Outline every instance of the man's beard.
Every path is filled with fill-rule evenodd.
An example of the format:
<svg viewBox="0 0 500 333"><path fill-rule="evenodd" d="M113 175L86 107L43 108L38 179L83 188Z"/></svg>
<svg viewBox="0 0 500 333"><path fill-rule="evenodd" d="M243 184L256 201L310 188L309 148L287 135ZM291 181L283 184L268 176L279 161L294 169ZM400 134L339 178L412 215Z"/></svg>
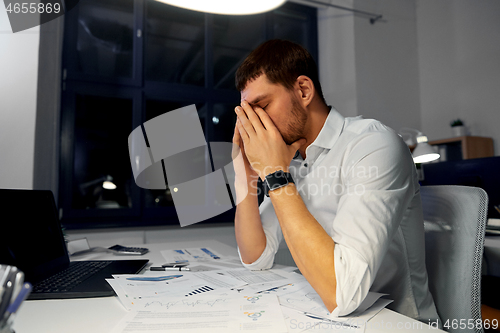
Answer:
<svg viewBox="0 0 500 333"><path fill-rule="evenodd" d="M292 105L291 116L289 121L286 127L286 132L282 134L283 139L287 145L289 145L298 140L304 137L304 131L307 119L307 112L300 104L297 100L295 96L291 96L292 101Z"/></svg>

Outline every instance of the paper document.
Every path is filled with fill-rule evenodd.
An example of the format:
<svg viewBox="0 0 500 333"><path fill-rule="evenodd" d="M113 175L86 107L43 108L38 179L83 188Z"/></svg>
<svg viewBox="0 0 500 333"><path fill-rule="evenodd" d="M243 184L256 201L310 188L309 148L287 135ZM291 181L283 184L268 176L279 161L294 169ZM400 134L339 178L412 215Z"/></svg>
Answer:
<svg viewBox="0 0 500 333"><path fill-rule="evenodd" d="M275 295L240 295L229 297L211 297L207 295L190 298L167 301L156 301L143 305L140 309L132 311L114 328L113 333L174 332L199 333L199 332L230 333L245 331L268 333L286 333L287 329L278 300Z"/></svg>
<svg viewBox="0 0 500 333"><path fill-rule="evenodd" d="M208 261L198 262L191 263L189 266L191 271L208 271L212 270L231 269L238 269L243 267L239 258L235 257L225 257L224 259Z"/></svg>
<svg viewBox="0 0 500 333"><path fill-rule="evenodd" d="M283 291L290 287L296 283L303 282L308 282L302 275L287 272L282 270L278 271L274 270L276 274L282 275L287 278L283 280L281 279L269 282L252 284L243 286L237 288L237 291L242 292L257 294L265 293L266 294L275 294L279 291Z"/></svg>
<svg viewBox="0 0 500 333"><path fill-rule="evenodd" d="M360 305L357 310L348 316L336 317L331 315L325 306L321 298L308 282L304 281L273 290L273 293L279 297L280 303L283 306L291 308L318 317L341 322L351 320L364 314L378 299L387 294L369 292L366 298Z"/></svg>
<svg viewBox="0 0 500 333"><path fill-rule="evenodd" d="M161 253L167 262L175 263L176 262L209 262L224 259L224 257L219 254L215 251L210 248L206 247L199 248L189 248L181 249L167 250L161 251Z"/></svg>
<svg viewBox="0 0 500 333"><path fill-rule="evenodd" d="M244 282L250 284L258 284L281 281L283 285L288 282L292 275L292 273L285 271L277 269L266 270L260 271L252 271L245 268L239 269L227 270L222 273L231 276Z"/></svg>
<svg viewBox="0 0 500 333"><path fill-rule="evenodd" d="M352 316L356 316L360 315L364 313L378 300L383 296L387 296L388 294L373 292L369 292L368 294L363 301L354 312L349 315Z"/></svg>
<svg viewBox="0 0 500 333"><path fill-rule="evenodd" d="M375 303L362 313L358 313L354 320L353 318L354 323L356 321L360 323L365 323L369 322L372 318L388 305L394 301L392 300L379 298Z"/></svg>
<svg viewBox="0 0 500 333"><path fill-rule="evenodd" d="M222 256L215 251L208 247L202 247L200 248L193 248L170 250L161 251L161 253L167 262L172 263L190 263L189 267L191 271L205 271L225 269L234 269L243 267L239 258L234 256Z"/></svg>
<svg viewBox="0 0 500 333"><path fill-rule="evenodd" d="M283 315L284 319L289 333L296 332L302 332L312 328L319 324L323 320L315 319L308 317L302 312L286 307L281 308Z"/></svg>
<svg viewBox="0 0 500 333"><path fill-rule="evenodd" d="M155 300L168 299L180 297L187 297L216 290L223 288L235 288L241 286L245 283L231 276L223 275L216 271L208 272L187 272L181 277L165 281L138 281L126 280L130 277L137 277L137 275L113 275L114 279L105 280L112 286L120 300L126 309L130 310L145 303ZM147 276L154 276L151 271ZM167 275L164 271L161 275ZM158 276L158 272L154 273Z"/></svg>

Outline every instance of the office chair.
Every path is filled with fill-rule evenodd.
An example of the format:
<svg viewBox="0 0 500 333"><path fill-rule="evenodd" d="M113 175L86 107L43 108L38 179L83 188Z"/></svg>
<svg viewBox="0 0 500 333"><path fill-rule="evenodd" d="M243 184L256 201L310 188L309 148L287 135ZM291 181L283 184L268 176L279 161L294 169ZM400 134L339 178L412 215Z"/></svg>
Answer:
<svg viewBox="0 0 500 333"><path fill-rule="evenodd" d="M485 191L479 188L462 186L421 186L421 193L425 232L426 265L429 278L429 288L433 298L444 329L450 332L483 332L482 324L476 327L476 320L481 320L481 269L487 211L488 197ZM475 323L473 328L469 326L469 318ZM461 326L465 321L466 327Z"/></svg>

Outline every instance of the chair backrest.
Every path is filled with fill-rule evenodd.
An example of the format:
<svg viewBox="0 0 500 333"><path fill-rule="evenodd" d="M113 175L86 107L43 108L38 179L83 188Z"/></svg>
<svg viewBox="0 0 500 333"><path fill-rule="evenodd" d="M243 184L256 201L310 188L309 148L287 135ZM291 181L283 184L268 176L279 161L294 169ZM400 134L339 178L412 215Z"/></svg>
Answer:
<svg viewBox="0 0 500 333"><path fill-rule="evenodd" d="M421 193L425 230L426 265L429 278L429 288L433 298L444 329L450 332L483 332L481 325L476 326L476 320L481 320L481 270L488 199L486 192L480 188L461 186L421 186ZM465 321L466 329L462 326ZM469 325L473 321L474 325Z"/></svg>

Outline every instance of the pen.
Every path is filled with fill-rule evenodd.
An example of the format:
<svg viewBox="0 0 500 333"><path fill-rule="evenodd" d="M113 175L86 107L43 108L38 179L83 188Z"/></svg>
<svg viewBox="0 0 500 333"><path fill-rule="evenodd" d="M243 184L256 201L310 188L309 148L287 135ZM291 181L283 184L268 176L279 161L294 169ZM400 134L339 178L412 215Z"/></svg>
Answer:
<svg viewBox="0 0 500 333"><path fill-rule="evenodd" d="M15 266L12 266L8 272L4 281L2 298L0 302L0 319L2 319L4 314L11 302L12 297L14 288L14 285L18 270Z"/></svg>
<svg viewBox="0 0 500 333"><path fill-rule="evenodd" d="M181 266L179 267L150 267L150 270L153 271L189 271L191 270L187 267Z"/></svg>
<svg viewBox="0 0 500 333"><path fill-rule="evenodd" d="M12 321L13 316L17 311L19 308L21 304L27 297L31 291L32 290L32 286L31 284L27 282L22 287L19 291L17 295L7 309L1 321L2 325L6 323L11 323Z"/></svg>
<svg viewBox="0 0 500 333"><path fill-rule="evenodd" d="M18 271L15 276L15 279L13 289L12 299L11 303L17 298L18 294L21 290L23 288L24 280L24 273L20 271Z"/></svg>
<svg viewBox="0 0 500 333"><path fill-rule="evenodd" d="M293 284L288 283L290 284L287 284L279 286L264 290L256 292L256 294L261 293L267 292L276 291L280 288L290 285L290 286Z"/></svg>
<svg viewBox="0 0 500 333"><path fill-rule="evenodd" d="M28 296L32 289L32 285L28 282L26 282L22 287L17 295L17 296L12 302L9 307L8 306L7 312L12 313L10 314L17 312L21 304Z"/></svg>
<svg viewBox="0 0 500 333"><path fill-rule="evenodd" d="M183 263L167 263L162 265L162 267L184 267L189 265L189 263L185 263L187 262Z"/></svg>
<svg viewBox="0 0 500 333"><path fill-rule="evenodd" d="M12 325L13 319L14 316L21 305L21 304L28 296L31 291L31 284L27 281L21 288L18 293L16 298L14 299L7 309L7 310L0 321L0 327L1 327L7 324L8 326Z"/></svg>
<svg viewBox="0 0 500 333"><path fill-rule="evenodd" d="M151 276L140 276L127 278L127 280L140 281L164 281L173 279L178 278L183 276L181 275L171 275L169 276L157 276L159 277Z"/></svg>
<svg viewBox="0 0 500 333"><path fill-rule="evenodd" d="M10 304L12 296L13 288L13 284L11 280L8 280L5 284L3 297L2 298L0 305L0 319L2 319L2 325L4 322L3 318L6 313L7 308Z"/></svg>
<svg viewBox="0 0 500 333"><path fill-rule="evenodd" d="M320 317L306 313L303 313L308 317L314 319L322 320L323 321L332 323L337 324L341 324L341 325L342 328L346 327L355 328L359 328L359 327L355 325L349 324L347 322L343 322L337 321L332 320L321 317Z"/></svg>
<svg viewBox="0 0 500 333"><path fill-rule="evenodd" d="M11 266L7 265L0 265L0 269L1 267L3 271L1 272L0 281L0 304L1 304L3 297L3 295L5 291L4 284L10 273Z"/></svg>

